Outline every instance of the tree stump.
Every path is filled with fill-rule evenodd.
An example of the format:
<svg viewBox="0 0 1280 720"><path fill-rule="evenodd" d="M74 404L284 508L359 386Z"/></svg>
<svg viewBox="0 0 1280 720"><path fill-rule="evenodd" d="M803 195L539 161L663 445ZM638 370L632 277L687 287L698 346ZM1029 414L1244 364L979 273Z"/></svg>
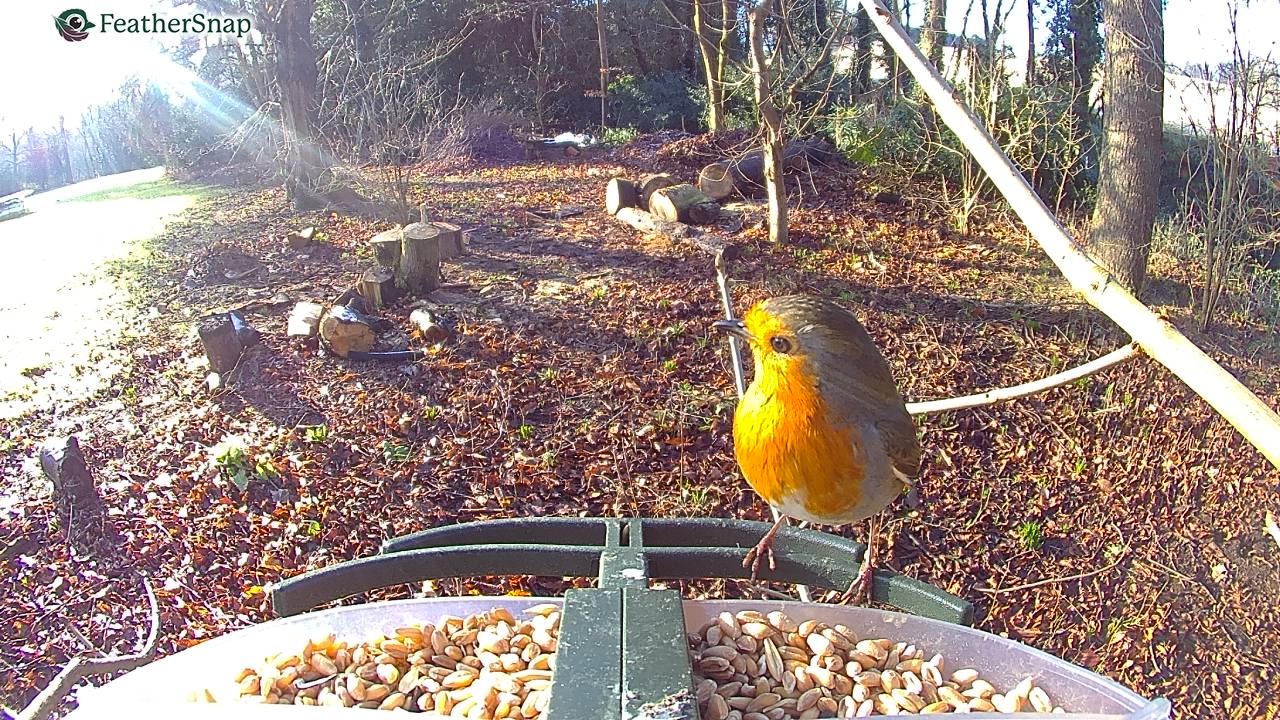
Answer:
<svg viewBox="0 0 1280 720"><path fill-rule="evenodd" d="M101 522L104 509L94 476L88 467L76 436L51 438L43 444L40 450L40 461L42 470L52 483L55 504L60 518L65 525L68 538L79 546L81 540L90 541L101 539L103 528Z"/></svg>
<svg viewBox="0 0 1280 720"><path fill-rule="evenodd" d="M394 271L390 268L380 266L367 269L359 281L359 292L368 302L371 308L378 309L396 301L401 295L400 289L396 286Z"/></svg>
<svg viewBox="0 0 1280 720"><path fill-rule="evenodd" d="M241 339L230 313L217 313L201 317L197 324L197 331L212 372L226 373L235 367L243 351Z"/></svg>
<svg viewBox="0 0 1280 720"><path fill-rule="evenodd" d="M650 212L662 220L702 225L713 223L720 216L720 208L717 202L690 184L680 184L656 190L650 201Z"/></svg>
<svg viewBox="0 0 1280 720"><path fill-rule="evenodd" d="M438 288L440 266L440 247L439 243L440 229L431 224L415 223L405 228L401 246L401 255L395 270L397 285L410 294L421 295Z"/></svg>
<svg viewBox="0 0 1280 720"><path fill-rule="evenodd" d="M403 229L398 228L381 232L368 241L379 264L384 267L393 268L398 264L401 252L401 245L403 233Z"/></svg>
<svg viewBox="0 0 1280 720"><path fill-rule="evenodd" d="M464 233L461 227L456 224L439 221L428 223L441 231L438 239L440 260L452 259L465 253L464 238Z"/></svg>
<svg viewBox="0 0 1280 720"><path fill-rule="evenodd" d="M709 164L701 169L698 179L698 189L712 199L719 201L729 197L735 191L735 181L734 176L729 167L729 163L721 161Z"/></svg>
<svg viewBox="0 0 1280 720"><path fill-rule="evenodd" d="M609 215L616 216L618 211L624 208L634 208L639 206L639 190L634 182L623 178L614 178L609 181L606 190L606 209Z"/></svg>
<svg viewBox="0 0 1280 720"><path fill-rule="evenodd" d="M638 186L639 196L639 207L648 208L653 193L662 188L669 187L677 184L677 181L669 175L665 174L651 174L642 178Z"/></svg>

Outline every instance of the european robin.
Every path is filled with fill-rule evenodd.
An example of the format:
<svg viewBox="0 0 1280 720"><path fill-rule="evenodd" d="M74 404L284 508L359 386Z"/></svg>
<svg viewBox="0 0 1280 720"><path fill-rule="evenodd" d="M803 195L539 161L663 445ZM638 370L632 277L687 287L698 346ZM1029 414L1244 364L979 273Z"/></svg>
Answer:
<svg viewBox="0 0 1280 720"><path fill-rule="evenodd" d="M862 324L850 312L832 302L814 296L794 295L770 298L754 305L738 320L721 320L712 325L747 342L755 364L753 380L736 407L733 425L735 458L749 486L781 514L778 520L743 561L756 578L762 556L768 554L770 567L776 567L770 545L787 516L814 524L834 526L854 523L877 514L907 487L913 485L920 469L922 452L914 425L887 362ZM846 600L870 590L873 537L869 537L860 573L845 595Z"/></svg>

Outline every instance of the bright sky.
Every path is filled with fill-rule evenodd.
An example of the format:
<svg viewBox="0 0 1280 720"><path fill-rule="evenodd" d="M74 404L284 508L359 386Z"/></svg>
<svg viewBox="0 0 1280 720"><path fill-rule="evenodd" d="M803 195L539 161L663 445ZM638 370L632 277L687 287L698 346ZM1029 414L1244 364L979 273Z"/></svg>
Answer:
<svg viewBox="0 0 1280 720"><path fill-rule="evenodd" d="M84 42L66 42L56 32L53 19L73 2L96 24L105 11L123 17L173 12L170 0L5 0L0 19L0 128L55 124L60 113L66 113L69 125L89 105L111 99L117 86L132 73L147 73L163 67L164 59L157 54L158 35L99 33L96 27ZM1220 62L1229 58L1231 40L1226 2L1222 0L1167 0L1165 15L1167 62L1178 65L1194 61ZM1240 8L1241 44L1250 52L1261 55L1277 52L1275 36L1280 26L1280 0L1254 0ZM1020 56L1026 51L1025 0L1003 0L1015 3L1005 40ZM970 0L949 0L948 31L961 32ZM981 32L980 13L975 5L970 16L968 32ZM923 0L914 0L913 24L918 24ZM1046 33L1040 30L1038 40L1042 44ZM177 17L194 11L185 7Z"/></svg>
<svg viewBox="0 0 1280 720"><path fill-rule="evenodd" d="M69 42L62 39L55 28L54 18L68 8L83 8L92 23L99 24L102 12L109 12L121 17L142 16L174 10L168 0L8 0L0 11L0 113L0 129L56 124L59 113L65 113L69 127L88 106L112 99L119 84L134 72L146 72L165 60L158 55L160 35L100 33L97 27L90 30L90 37L80 42Z"/></svg>
<svg viewBox="0 0 1280 720"><path fill-rule="evenodd" d="M1190 62L1200 63L1207 60L1212 64L1228 61L1231 56L1232 39L1229 10L1232 5L1239 5L1238 24L1241 46L1247 52L1261 56L1273 54L1280 58L1280 49L1276 45L1276 37L1280 30L1280 0L1220 0L1166 0L1164 17L1165 29L1166 63L1180 67ZM959 33L965 28L965 14L970 14L966 34L982 35L981 0L948 0L948 32ZM1008 20L1004 42L1011 46L1018 58L1025 58L1026 37L1026 0L1001 0L1006 12L1012 2L1013 10ZM925 0L912 0L912 25L919 25ZM1037 30L1037 46L1043 48L1048 33L1042 20ZM1046 4L1043 0L1037 0L1038 18ZM997 0L988 0L989 7L995 7Z"/></svg>

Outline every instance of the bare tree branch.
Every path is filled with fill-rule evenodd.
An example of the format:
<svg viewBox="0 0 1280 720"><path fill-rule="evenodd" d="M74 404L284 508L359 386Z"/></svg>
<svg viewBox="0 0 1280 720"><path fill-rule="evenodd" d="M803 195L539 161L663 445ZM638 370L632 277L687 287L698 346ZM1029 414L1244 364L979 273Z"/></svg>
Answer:
<svg viewBox="0 0 1280 720"><path fill-rule="evenodd" d="M149 607L150 627L141 651L134 654L109 658L94 658L78 657L71 661L40 694L35 697L17 716L17 720L47 720L61 701L81 679L90 675L107 674L136 668L149 663L153 658L158 642L160 619L157 600L150 582L143 576L142 581Z"/></svg>

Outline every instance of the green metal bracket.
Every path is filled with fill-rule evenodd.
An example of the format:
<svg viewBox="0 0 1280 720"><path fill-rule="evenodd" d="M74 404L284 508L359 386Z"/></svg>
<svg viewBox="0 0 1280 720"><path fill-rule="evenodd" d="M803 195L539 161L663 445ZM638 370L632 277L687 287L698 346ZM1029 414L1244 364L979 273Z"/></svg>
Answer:
<svg viewBox="0 0 1280 720"><path fill-rule="evenodd" d="M557 667L548 706L548 717L558 720L631 720L667 718L698 720L686 643L682 599L677 591L651 589L650 579L748 578L741 561L771 524L752 521L697 518L534 518L480 521L439 527L385 541L380 554L309 572L281 582L270 591L277 615L294 615L332 601L386 586L438 578L487 575L597 576L598 588L567 590L563 601ZM862 544L814 530L783 527L773 542L776 569L762 568L760 579L844 589L857 576L865 548ZM971 604L945 591L897 573L875 571L871 598L910 613L957 624L972 625Z"/></svg>

